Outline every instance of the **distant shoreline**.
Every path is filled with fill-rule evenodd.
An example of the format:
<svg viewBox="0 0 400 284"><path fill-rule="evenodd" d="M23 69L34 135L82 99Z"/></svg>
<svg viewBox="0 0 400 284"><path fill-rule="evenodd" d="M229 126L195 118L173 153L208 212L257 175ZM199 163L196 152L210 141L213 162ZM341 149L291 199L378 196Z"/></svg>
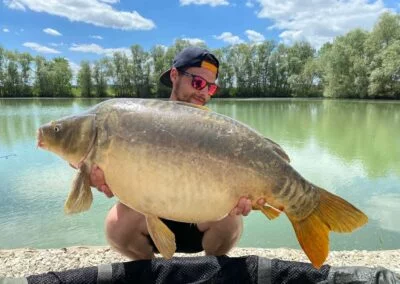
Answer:
<svg viewBox="0 0 400 284"><path fill-rule="evenodd" d="M56 249L33 249L27 248L4 250L0 250L0 277L19 277L45 273L51 271L61 271L78 268L94 266L110 263L131 261L106 246L81 246ZM400 273L400 249L396 250L368 251L331 251L325 264L333 266L354 266L383 267L391 270ZM284 248L276 249L250 248L234 248L228 255L232 257L251 255L255 255L263 257L294 261L309 262L307 258L301 250ZM197 254L176 254L175 257L184 256L194 256L205 255L202 253Z"/></svg>
<svg viewBox="0 0 400 284"><path fill-rule="evenodd" d="M248 101L263 100L321 100L333 101L337 100L348 101L355 101L378 102L400 102L400 99L390 98L343 98L321 97L315 97L309 96L311 97L213 97L211 101L220 100ZM151 97L147 98L141 97L142 98L130 97L117 97L115 96L99 97L45 97L29 96L24 97L0 97L0 99L11 99L16 100L27 99L50 100L96 100L103 99L101 100L112 99L152 99L169 100L169 97Z"/></svg>

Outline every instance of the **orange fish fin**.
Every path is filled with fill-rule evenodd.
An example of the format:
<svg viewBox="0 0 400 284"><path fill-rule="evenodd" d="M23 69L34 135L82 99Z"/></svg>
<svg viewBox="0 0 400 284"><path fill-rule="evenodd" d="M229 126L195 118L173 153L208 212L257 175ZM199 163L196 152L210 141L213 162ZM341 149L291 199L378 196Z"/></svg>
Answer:
<svg viewBox="0 0 400 284"><path fill-rule="evenodd" d="M176 250L175 235L158 217L154 215L146 214L146 220L149 233L157 248L160 253L164 258L168 259L172 258L172 257Z"/></svg>
<svg viewBox="0 0 400 284"><path fill-rule="evenodd" d="M318 268L322 266L328 255L329 249L329 231L342 232L350 232L368 222L368 218L365 214L343 199L321 188L317 188L320 195L320 201L317 207L313 210L311 214L304 219L300 221L297 220L288 216L293 226L300 245L314 266Z"/></svg>
<svg viewBox="0 0 400 284"><path fill-rule="evenodd" d="M300 245L305 253L312 263L316 268L320 268L326 259L328 255L329 249L329 228L322 222L317 214L312 213L305 219L301 221L294 221L289 218L292 223L294 229L298 240Z"/></svg>
<svg viewBox="0 0 400 284"><path fill-rule="evenodd" d="M361 211L355 207L351 204L340 197L333 194L321 188L318 188L320 195L320 203L317 209L321 217L330 229L331 231L343 233L344 232L351 232L357 228L362 226L368 222L368 217Z"/></svg>
<svg viewBox="0 0 400 284"><path fill-rule="evenodd" d="M262 211L262 212L268 219L272 220L276 218L280 215L281 211L278 210L270 206L254 205L253 204L253 209Z"/></svg>

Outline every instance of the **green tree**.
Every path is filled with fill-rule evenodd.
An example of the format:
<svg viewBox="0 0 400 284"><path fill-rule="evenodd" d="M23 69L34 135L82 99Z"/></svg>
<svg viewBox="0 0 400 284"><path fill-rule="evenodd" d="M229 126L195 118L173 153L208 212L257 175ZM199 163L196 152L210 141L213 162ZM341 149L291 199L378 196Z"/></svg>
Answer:
<svg viewBox="0 0 400 284"><path fill-rule="evenodd" d="M31 66L33 59L33 57L28 53L23 53L18 55L18 61L20 69L20 74L21 86L20 88L22 96L30 96L32 95L32 91Z"/></svg>
<svg viewBox="0 0 400 284"><path fill-rule="evenodd" d="M5 57L6 58L5 63L5 69L4 88L4 92L5 96L14 97L21 96L21 85L20 76L18 70L18 54L17 54L13 52L7 51Z"/></svg>
<svg viewBox="0 0 400 284"><path fill-rule="evenodd" d="M4 72L5 64L5 50L4 48L0 46L0 97L4 96L5 90L4 91L5 79L5 70Z"/></svg>
<svg viewBox="0 0 400 284"><path fill-rule="evenodd" d="M228 52L228 48L225 48L227 47L216 50L215 50L214 54L215 54L219 61L220 66L219 67L219 73L217 83L219 87L218 94L218 96L223 97L227 97L234 96L234 83L235 79L234 69L232 65L229 61L227 57Z"/></svg>
<svg viewBox="0 0 400 284"><path fill-rule="evenodd" d="M35 70L35 76L34 91L37 95L41 97L50 96L50 90L51 86L49 86L50 84L50 77L48 73L48 64L45 58L41 56L36 56L34 60L35 60L36 69Z"/></svg>
<svg viewBox="0 0 400 284"><path fill-rule="evenodd" d="M36 74L35 83L35 92L38 96L45 97L67 97L72 96L72 88L71 84L72 76L72 72L69 66L69 62L65 58L59 57L54 58L52 61L47 61L44 57L38 56L35 59L36 67L35 76Z"/></svg>
<svg viewBox="0 0 400 284"><path fill-rule="evenodd" d="M396 99L400 99L400 40L392 42L381 52L374 57L380 61L379 67L378 65L371 73L369 79L370 83L368 91L370 96L377 98L378 97L382 97Z"/></svg>
<svg viewBox="0 0 400 284"><path fill-rule="evenodd" d="M323 70L325 87L324 92L324 96L331 97L350 97L363 98L367 96L368 84L368 68L365 49L365 43L368 36L368 33L359 29L356 29L343 36L337 37L330 48L323 55L322 61L325 65Z"/></svg>
<svg viewBox="0 0 400 284"><path fill-rule="evenodd" d="M170 68L171 62L168 62L166 56L166 48L162 46L158 45L150 49L150 53L152 65L151 65L153 69L150 76L150 83L152 88L151 90L152 94L156 97L168 97L170 94L170 90L164 86L159 82L159 78L162 73Z"/></svg>
<svg viewBox="0 0 400 284"><path fill-rule="evenodd" d="M93 77L94 85L96 96L103 97L107 96L107 86L108 88L107 80L108 76L107 71L107 64L108 66L107 60L104 58L99 61L96 61L94 64L93 73Z"/></svg>
<svg viewBox="0 0 400 284"><path fill-rule="evenodd" d="M297 80L292 88L292 95L296 97L321 97L323 93L323 88L321 79L322 75L321 71L320 66L315 58L311 58L305 62L304 67L301 73L295 76ZM292 83L289 78L289 83ZM292 79L295 77L291 77Z"/></svg>
<svg viewBox="0 0 400 284"><path fill-rule="evenodd" d="M135 45L131 47L131 54L132 58L131 71L130 73L133 90L133 96L138 97L149 97L151 92L150 77L150 58L149 54L142 49L139 45Z"/></svg>
<svg viewBox="0 0 400 284"><path fill-rule="evenodd" d="M276 46L273 41L265 41L256 46L256 57L254 58L255 62L255 66L256 86L256 92L261 96L270 96L271 90L271 84L270 75L272 71L271 68L271 57L272 53Z"/></svg>
<svg viewBox="0 0 400 284"><path fill-rule="evenodd" d="M287 52L288 56L287 58L288 66L288 76L287 80L291 91L291 96L308 96L312 91L314 80L315 73L311 69L316 66L313 63L315 51L309 43L302 41L304 42L296 42L293 46L289 47ZM307 67L307 70L304 69Z"/></svg>
<svg viewBox="0 0 400 284"><path fill-rule="evenodd" d="M368 93L369 97L376 98L383 97L394 98L398 97L399 72L398 67L399 58L398 47L400 39L400 15L388 13L384 13L379 19L377 23L374 27L365 45L367 52L369 64L369 84Z"/></svg>
<svg viewBox="0 0 400 284"><path fill-rule="evenodd" d="M254 54L254 49L250 45L244 44L238 44L229 47L227 56L226 60L229 62L230 66L234 72L233 83L236 91L233 95L240 97L250 97L252 92L251 87L254 83L254 67L252 64L251 59Z"/></svg>
<svg viewBox="0 0 400 284"><path fill-rule="evenodd" d="M88 97L92 96L93 85L92 80L92 72L90 64L88 61L82 61L80 64L80 69L78 73L78 78L77 82L79 87L80 87L80 92L82 97Z"/></svg>
<svg viewBox="0 0 400 284"><path fill-rule="evenodd" d="M289 74L288 48L283 44L279 44L272 54L270 58L271 65L270 73L269 73L271 84L271 96L286 97L290 95L290 87L288 82Z"/></svg>
<svg viewBox="0 0 400 284"><path fill-rule="evenodd" d="M379 17L378 21L375 25L367 41L366 40L366 45L368 52L370 56L379 53L379 51L384 49L389 46L392 41L400 40L400 15L396 14L393 14L389 12L385 12Z"/></svg>
<svg viewBox="0 0 400 284"><path fill-rule="evenodd" d="M202 42L195 43L195 44L190 42L190 41L183 39L178 39L173 43L175 44L171 47L171 51L175 52L174 53L172 57L174 57L176 53L177 53L190 46L196 46L202 48L207 48L207 46ZM170 57L173 54L169 54ZM171 61L172 63L172 60Z"/></svg>
<svg viewBox="0 0 400 284"><path fill-rule="evenodd" d="M132 95L132 87L130 75L130 66L128 57L124 53L118 52L113 53L113 58L112 62L113 64L112 69L114 80L114 89L117 97L128 97Z"/></svg>
<svg viewBox="0 0 400 284"><path fill-rule="evenodd" d="M71 83L72 77L72 71L69 65L69 61L62 57L58 57L53 59L50 65L51 75L51 79L54 83L54 96L61 97L67 97L72 96L72 87Z"/></svg>

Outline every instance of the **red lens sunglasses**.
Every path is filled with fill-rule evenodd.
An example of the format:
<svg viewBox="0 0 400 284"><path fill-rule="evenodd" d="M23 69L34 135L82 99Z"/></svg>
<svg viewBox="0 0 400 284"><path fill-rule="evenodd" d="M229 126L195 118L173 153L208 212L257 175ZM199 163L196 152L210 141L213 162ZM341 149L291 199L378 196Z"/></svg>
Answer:
<svg viewBox="0 0 400 284"><path fill-rule="evenodd" d="M197 90L201 90L208 86L208 95L213 96L216 92L218 88L218 87L215 83L211 83L206 80L200 76L190 73L185 71L179 70L179 73L189 77L192 77L192 81L191 83L193 88Z"/></svg>

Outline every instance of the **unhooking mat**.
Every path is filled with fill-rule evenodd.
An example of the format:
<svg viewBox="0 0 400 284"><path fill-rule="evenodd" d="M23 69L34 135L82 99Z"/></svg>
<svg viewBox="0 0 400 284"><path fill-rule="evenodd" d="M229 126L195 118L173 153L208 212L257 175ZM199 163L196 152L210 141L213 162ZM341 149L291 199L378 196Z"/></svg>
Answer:
<svg viewBox="0 0 400 284"><path fill-rule="evenodd" d="M0 284L28 283L30 284L77 283L207 283L338 283L400 283L400 276L389 270L382 268L354 267L332 267L326 264L318 270L308 263L278 260L255 256L238 257L216 256L201 256L199 257L177 257L167 260L160 258L102 265L95 267L90 267L59 272L50 272L43 274L33 275L23 278L0 278Z"/></svg>

